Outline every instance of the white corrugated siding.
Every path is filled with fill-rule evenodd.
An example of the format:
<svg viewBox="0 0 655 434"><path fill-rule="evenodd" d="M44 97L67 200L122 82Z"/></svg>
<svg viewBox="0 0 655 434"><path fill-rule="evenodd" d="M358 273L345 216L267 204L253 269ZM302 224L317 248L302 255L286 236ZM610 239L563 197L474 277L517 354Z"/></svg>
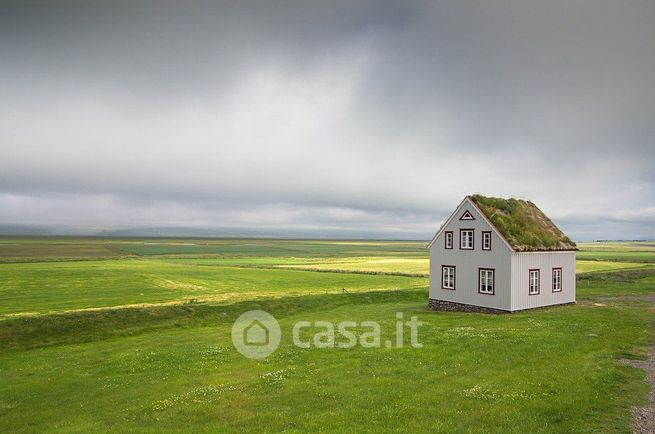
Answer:
<svg viewBox="0 0 655 434"><path fill-rule="evenodd" d="M511 253L511 268L512 272L511 283L512 293L511 310L520 310L550 305L574 302L576 298L576 277L575 270L576 256L575 252L543 252L521 253ZM540 293L536 295L529 295L529 269L540 269ZM552 293L552 268L562 267L562 291Z"/></svg>

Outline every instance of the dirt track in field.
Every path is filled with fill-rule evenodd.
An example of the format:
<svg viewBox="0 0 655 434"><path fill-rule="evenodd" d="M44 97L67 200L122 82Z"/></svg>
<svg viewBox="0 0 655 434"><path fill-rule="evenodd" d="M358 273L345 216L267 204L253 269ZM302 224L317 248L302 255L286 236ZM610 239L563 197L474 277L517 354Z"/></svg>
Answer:
<svg viewBox="0 0 655 434"><path fill-rule="evenodd" d="M648 401L646 405L642 407L635 407L632 409L633 423L633 432L636 434L650 434L655 433L655 347L652 347L648 359L643 361L633 360L623 360L624 363L635 368L643 369L646 373L646 380L651 387L648 397Z"/></svg>

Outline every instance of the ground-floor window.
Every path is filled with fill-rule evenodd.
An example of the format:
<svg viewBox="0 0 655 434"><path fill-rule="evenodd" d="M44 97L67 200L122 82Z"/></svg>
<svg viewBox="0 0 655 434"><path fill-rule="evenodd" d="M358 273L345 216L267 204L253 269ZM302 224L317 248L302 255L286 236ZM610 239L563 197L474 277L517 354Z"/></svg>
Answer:
<svg viewBox="0 0 655 434"><path fill-rule="evenodd" d="M479 268L479 293L483 294L487 294L494 295L494 275L495 269Z"/></svg>
<svg viewBox="0 0 655 434"><path fill-rule="evenodd" d="M562 291L562 268L553 268L552 271L552 291L554 292L558 292Z"/></svg>
<svg viewBox="0 0 655 434"><path fill-rule="evenodd" d="M450 289L455 290L455 266L447 266L443 265L442 268L442 289Z"/></svg>
<svg viewBox="0 0 655 434"><path fill-rule="evenodd" d="M529 270L529 294L531 295L535 295L540 293L540 270L538 269L533 269Z"/></svg>

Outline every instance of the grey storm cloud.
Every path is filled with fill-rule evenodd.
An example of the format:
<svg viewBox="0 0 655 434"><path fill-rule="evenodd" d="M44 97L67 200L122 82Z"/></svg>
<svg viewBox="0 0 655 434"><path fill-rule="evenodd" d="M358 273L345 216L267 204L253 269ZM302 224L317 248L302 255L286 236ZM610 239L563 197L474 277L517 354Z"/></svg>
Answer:
<svg viewBox="0 0 655 434"><path fill-rule="evenodd" d="M655 82L655 3L648 1L589 1L393 2L389 1L99 2L68 1L0 2L0 223L79 225L102 227L150 226L239 227L307 231L328 228L332 233L428 238L464 195L474 192L531 198L576 239L655 237Z"/></svg>

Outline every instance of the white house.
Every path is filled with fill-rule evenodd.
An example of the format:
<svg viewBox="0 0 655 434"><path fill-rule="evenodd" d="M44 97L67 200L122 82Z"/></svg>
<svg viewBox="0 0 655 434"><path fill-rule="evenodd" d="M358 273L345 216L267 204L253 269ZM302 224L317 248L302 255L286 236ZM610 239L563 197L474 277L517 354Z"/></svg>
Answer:
<svg viewBox="0 0 655 434"><path fill-rule="evenodd" d="M430 276L429 307L436 310L485 311L515 311L557 304L574 303L576 291L575 258L577 249L575 244L546 216L531 201L487 197L474 194L465 198L438 231L428 246L430 254Z"/></svg>

